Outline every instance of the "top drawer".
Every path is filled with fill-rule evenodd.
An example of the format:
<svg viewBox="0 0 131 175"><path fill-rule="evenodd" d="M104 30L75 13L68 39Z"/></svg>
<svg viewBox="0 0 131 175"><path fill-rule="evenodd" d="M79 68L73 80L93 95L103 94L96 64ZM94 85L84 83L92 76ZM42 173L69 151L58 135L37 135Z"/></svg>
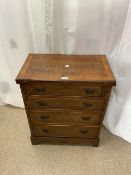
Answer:
<svg viewBox="0 0 131 175"><path fill-rule="evenodd" d="M42 83L38 82L34 83L30 83L28 86L29 88L29 95L34 96L38 95L45 96L74 96L79 97L77 96L90 97L99 97L101 93L102 87L90 84L82 83L78 83L54 82L44 82L46 83L41 82Z"/></svg>

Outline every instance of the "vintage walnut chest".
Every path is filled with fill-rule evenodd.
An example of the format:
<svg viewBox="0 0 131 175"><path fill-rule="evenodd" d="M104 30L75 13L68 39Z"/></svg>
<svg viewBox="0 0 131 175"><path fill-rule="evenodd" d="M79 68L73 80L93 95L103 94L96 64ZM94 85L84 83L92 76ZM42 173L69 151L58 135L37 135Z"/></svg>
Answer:
<svg viewBox="0 0 131 175"><path fill-rule="evenodd" d="M29 55L20 72L17 77L16 82L20 85L22 93L26 111L31 132L31 140L32 144L45 143L57 143L90 144L94 146L98 146L99 140L100 131L106 108L109 98L112 86L116 85L115 84L115 79L106 58L106 56L102 55L82 55L70 55L48 54L29 54Z"/></svg>

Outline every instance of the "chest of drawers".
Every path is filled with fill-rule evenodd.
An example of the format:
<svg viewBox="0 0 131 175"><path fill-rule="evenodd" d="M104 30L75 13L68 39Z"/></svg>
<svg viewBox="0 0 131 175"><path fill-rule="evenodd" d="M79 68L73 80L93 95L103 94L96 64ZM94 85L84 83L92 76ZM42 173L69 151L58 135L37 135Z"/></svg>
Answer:
<svg viewBox="0 0 131 175"><path fill-rule="evenodd" d="M16 81L20 86L23 97L24 102L28 120L31 132L31 140L32 144L45 143L54 143L61 144L59 143L76 144L90 144L94 146L98 146L99 142L100 128L101 130L102 123L108 102L112 86L116 85L115 84L115 79L106 58L106 56L102 55L78 55L69 55L47 54L29 54L21 70L16 79Z"/></svg>

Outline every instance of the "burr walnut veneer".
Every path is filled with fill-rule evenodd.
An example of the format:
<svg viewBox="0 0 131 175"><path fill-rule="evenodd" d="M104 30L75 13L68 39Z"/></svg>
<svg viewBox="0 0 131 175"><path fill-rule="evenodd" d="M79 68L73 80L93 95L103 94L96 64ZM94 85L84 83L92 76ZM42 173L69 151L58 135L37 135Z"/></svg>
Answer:
<svg viewBox="0 0 131 175"><path fill-rule="evenodd" d="M112 86L116 85L115 84L115 79L106 58L106 56L102 55L69 55L47 54L29 54L27 59L24 64L20 72L17 77L16 82L20 84L28 120L31 132L31 138L32 144L45 143L53 143L86 144L90 144L94 146L98 146L99 142L99 137L100 131L106 108L109 98Z"/></svg>

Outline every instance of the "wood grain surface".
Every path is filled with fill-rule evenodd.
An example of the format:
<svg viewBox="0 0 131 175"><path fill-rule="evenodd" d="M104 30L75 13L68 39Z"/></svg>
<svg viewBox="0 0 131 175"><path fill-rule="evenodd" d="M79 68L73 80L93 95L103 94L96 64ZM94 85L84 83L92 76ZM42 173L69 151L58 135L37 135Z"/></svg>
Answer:
<svg viewBox="0 0 131 175"><path fill-rule="evenodd" d="M68 77L68 81L73 81L100 82L109 82L113 84L115 84L115 79L112 72L107 60L106 56L102 55L68 55L48 54L30 54L27 59L20 72L16 80L18 83L22 80L44 81L64 81L60 78L64 77ZM66 66L68 65L69 67Z"/></svg>
<svg viewBox="0 0 131 175"><path fill-rule="evenodd" d="M84 144L82 145L90 144L94 146L99 146L99 136L106 109L109 99L111 91L112 86L116 84L115 79L107 60L106 56L102 55L70 55L48 54L29 54L29 55L16 79L16 83L20 84L22 94L24 102L31 133L31 140L32 144L44 143L69 144Z"/></svg>

